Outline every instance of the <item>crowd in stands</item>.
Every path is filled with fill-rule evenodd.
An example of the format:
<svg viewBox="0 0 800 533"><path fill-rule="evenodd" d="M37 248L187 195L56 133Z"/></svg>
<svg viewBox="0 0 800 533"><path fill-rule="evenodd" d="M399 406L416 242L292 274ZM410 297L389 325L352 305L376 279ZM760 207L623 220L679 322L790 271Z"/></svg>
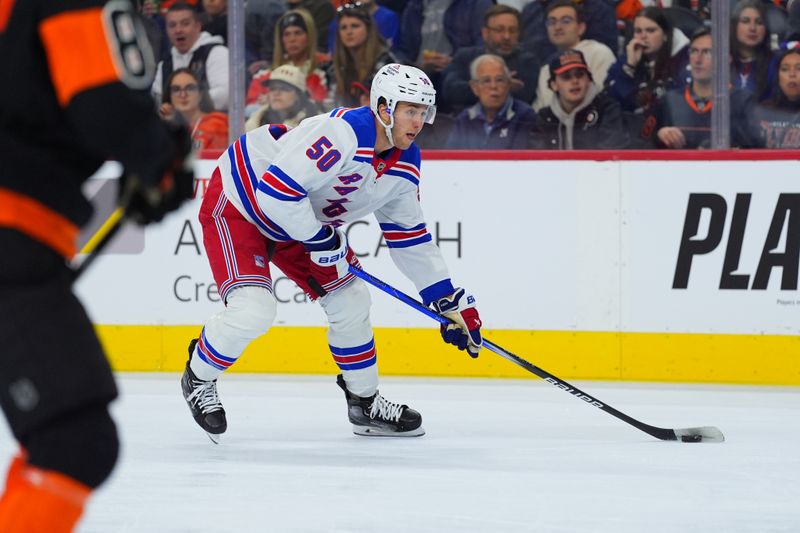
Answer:
<svg viewBox="0 0 800 533"><path fill-rule="evenodd" d="M270 123L298 124L304 118L336 108L368 105L371 79L380 66L393 62L413 64L427 72L436 87L438 111L435 124L425 128L416 141L424 148L473 149L677 149L710 147L713 98L713 46L710 29L711 2L698 0L269 0L245 0L246 130ZM800 148L800 0L731 0L730 51L730 137L733 148ZM186 124L200 149L221 149L227 145L228 71L227 0L140 0L139 6L158 64L152 89L162 119Z"/></svg>

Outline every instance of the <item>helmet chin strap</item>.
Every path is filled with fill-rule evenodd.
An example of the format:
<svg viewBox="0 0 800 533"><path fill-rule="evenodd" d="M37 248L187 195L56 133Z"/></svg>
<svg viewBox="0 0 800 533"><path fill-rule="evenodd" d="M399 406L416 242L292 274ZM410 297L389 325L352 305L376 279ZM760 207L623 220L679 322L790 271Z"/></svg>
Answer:
<svg viewBox="0 0 800 533"><path fill-rule="evenodd" d="M387 107L386 109L390 119L388 125L384 123L382 119L381 119L386 135L391 146L392 147L396 146L393 138L392 131L394 121L392 111Z"/></svg>

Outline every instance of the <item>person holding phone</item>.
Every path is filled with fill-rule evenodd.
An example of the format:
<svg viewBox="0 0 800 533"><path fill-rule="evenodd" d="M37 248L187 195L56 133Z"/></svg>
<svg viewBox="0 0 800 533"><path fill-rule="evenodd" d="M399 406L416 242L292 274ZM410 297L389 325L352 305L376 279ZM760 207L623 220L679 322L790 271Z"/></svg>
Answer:
<svg viewBox="0 0 800 533"><path fill-rule="evenodd" d="M631 135L632 148L649 148L654 146L657 122L656 111L659 103L668 90L685 86L687 81L688 49L689 39L679 30L672 27L660 7L648 7L639 12L634 21L634 34L626 46L626 51L609 70L606 86L608 93L621 104Z"/></svg>

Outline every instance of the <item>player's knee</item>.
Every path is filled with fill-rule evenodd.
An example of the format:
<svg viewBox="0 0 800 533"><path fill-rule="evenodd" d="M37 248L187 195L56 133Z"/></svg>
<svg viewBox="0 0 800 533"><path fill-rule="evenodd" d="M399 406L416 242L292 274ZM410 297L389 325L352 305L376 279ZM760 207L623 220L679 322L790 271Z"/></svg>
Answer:
<svg viewBox="0 0 800 533"><path fill-rule="evenodd" d="M369 315L371 304L371 299L369 291L365 283L360 280L356 280L341 289L331 293L321 299L321 303L327 315L329 324L335 328L351 328L366 324L369 328Z"/></svg>
<svg viewBox="0 0 800 533"><path fill-rule="evenodd" d="M28 453L28 462L32 465L62 473L92 488L97 488L111 473L119 455L119 441L116 426L109 413L106 404L96 404L58 417L25 437L22 443Z"/></svg>
<svg viewBox="0 0 800 533"><path fill-rule="evenodd" d="M224 319L226 324L254 338L267 332L274 321L276 314L276 302L274 296L266 288L258 286L245 286L233 290L228 298Z"/></svg>

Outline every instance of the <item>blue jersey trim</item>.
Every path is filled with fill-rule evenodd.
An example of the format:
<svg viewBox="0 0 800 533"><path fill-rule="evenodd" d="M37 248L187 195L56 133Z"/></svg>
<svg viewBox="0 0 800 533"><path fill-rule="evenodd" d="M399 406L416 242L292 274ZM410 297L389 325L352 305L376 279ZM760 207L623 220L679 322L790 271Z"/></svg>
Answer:
<svg viewBox="0 0 800 533"><path fill-rule="evenodd" d="M432 241L432 236L427 233L424 235L414 239L397 242L391 241L386 240L387 247L391 249L405 248L421 244Z"/></svg>
<svg viewBox="0 0 800 533"><path fill-rule="evenodd" d="M203 343L205 346L211 353L213 355L221 360L232 364L232 363L236 362L237 358L227 357L221 354L209 343L205 333L205 329L204 327L201 333L203 337Z"/></svg>
<svg viewBox="0 0 800 533"><path fill-rule="evenodd" d="M303 197L295 197L286 195L279 192L272 188L264 182L260 182L258 186L258 190L269 196L281 201L294 202L299 201L303 199Z"/></svg>
<svg viewBox="0 0 800 533"><path fill-rule="evenodd" d="M374 345L374 339L369 340L371 341L359 346L345 348L341 348L329 345L331 352L335 355L344 356L357 354L365 352L372 348Z"/></svg>
<svg viewBox="0 0 800 533"><path fill-rule="evenodd" d="M399 161L402 162L408 163L414 166L419 170L421 166L421 154L419 148L414 141L408 149L402 151Z"/></svg>
<svg viewBox="0 0 800 533"><path fill-rule="evenodd" d="M232 144L228 149L228 155L231 162L231 170L234 184L243 207L250 217L257 225L265 233L276 240L290 240L287 234L278 232L263 222L258 215L248 197L242 182L242 177L239 173L236 163L235 151ZM240 141L240 145L247 165L247 158L244 143ZM283 230L276 224L270 220L270 223L281 231ZM264 218L269 219L264 214Z"/></svg>
<svg viewBox="0 0 800 533"><path fill-rule="evenodd" d="M374 115L369 107L365 106L345 112L341 117L344 120L351 126L357 138L358 147L363 148L374 148L377 136Z"/></svg>
<svg viewBox="0 0 800 533"><path fill-rule="evenodd" d="M450 279L445 279L434 284L420 291L420 296L422 297L423 301L426 306L430 305L430 303L443 297L452 294L455 290Z"/></svg>
<svg viewBox="0 0 800 533"><path fill-rule="evenodd" d="M400 170L394 167L384 172L385 175L390 175L398 177L405 179L409 181L413 184L418 187L419 185L419 179L410 173Z"/></svg>
<svg viewBox="0 0 800 533"><path fill-rule="evenodd" d="M426 224L422 223L416 226L409 228L404 227L396 224L388 223L380 223L379 226L382 231L415 231L420 230L425 228Z"/></svg>
<svg viewBox="0 0 800 533"><path fill-rule="evenodd" d="M242 136L240 144L246 167L250 179L254 189L258 189L257 185L259 181L252 167L246 143L246 134ZM259 206L259 210L270 225L274 227L273 231L279 231L282 239L288 240L292 240L287 232L267 216Z"/></svg>
<svg viewBox="0 0 800 533"><path fill-rule="evenodd" d="M337 235L331 226L322 226L320 230L311 238L302 242L307 251L318 251L333 250L337 243Z"/></svg>
<svg viewBox="0 0 800 533"><path fill-rule="evenodd" d="M268 132L270 133L274 140L278 140L288 131L288 127L283 124L273 124L268 127Z"/></svg>
<svg viewBox="0 0 800 533"><path fill-rule="evenodd" d="M275 165L271 165L266 171L272 173L279 178L296 191L304 196L307 196L307 192L300 184L295 181L286 173L279 167Z"/></svg>
<svg viewBox="0 0 800 533"><path fill-rule="evenodd" d="M369 367L375 364L377 355L367 360L361 362L348 364L341 363L337 363L338 367L342 370L357 370Z"/></svg>

